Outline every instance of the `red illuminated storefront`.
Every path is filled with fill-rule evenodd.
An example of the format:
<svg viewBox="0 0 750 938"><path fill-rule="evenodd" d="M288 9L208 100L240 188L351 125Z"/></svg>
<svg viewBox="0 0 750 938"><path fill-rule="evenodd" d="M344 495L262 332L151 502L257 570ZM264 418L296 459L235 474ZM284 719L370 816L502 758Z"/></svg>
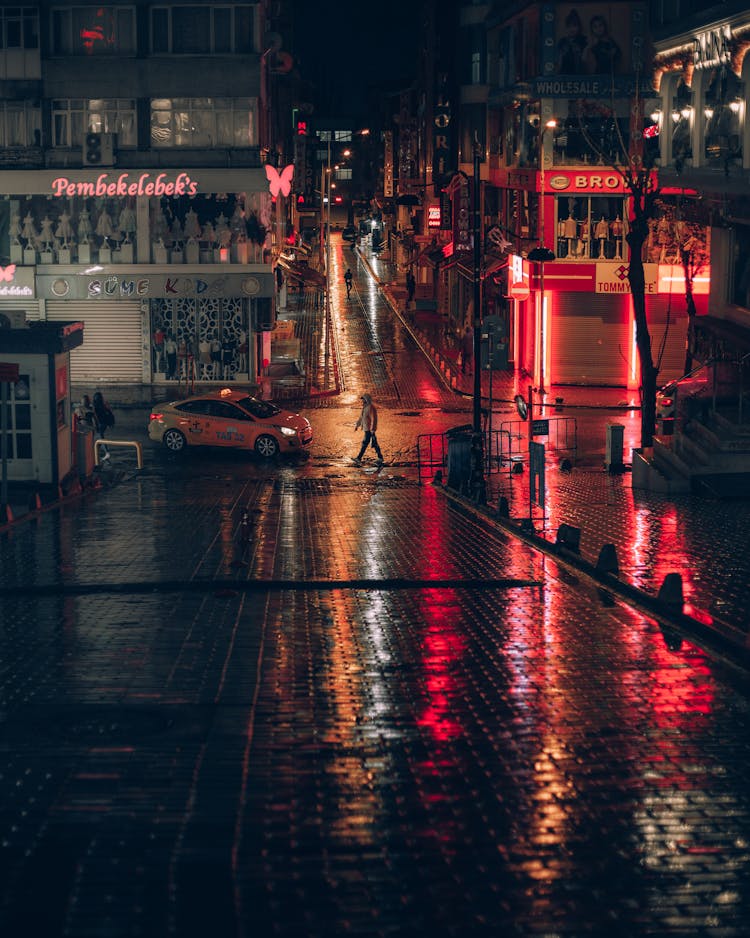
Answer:
<svg viewBox="0 0 750 938"><path fill-rule="evenodd" d="M554 259L540 264L513 254L510 261L508 282L513 310L512 353L517 368L526 371L540 387L555 384L639 387L639 376L627 260L628 194L618 173L606 169L554 170L545 174L543 202L538 205L545 244L554 254ZM646 298L653 352L660 368L660 383L682 376L688 327L684 279L677 248L676 223L665 209L654 219L645 251ZM710 272L708 266L692 281L698 316L707 311ZM541 188L541 173L508 173L508 181ZM528 288L528 299L514 298L514 293L523 297Z"/></svg>

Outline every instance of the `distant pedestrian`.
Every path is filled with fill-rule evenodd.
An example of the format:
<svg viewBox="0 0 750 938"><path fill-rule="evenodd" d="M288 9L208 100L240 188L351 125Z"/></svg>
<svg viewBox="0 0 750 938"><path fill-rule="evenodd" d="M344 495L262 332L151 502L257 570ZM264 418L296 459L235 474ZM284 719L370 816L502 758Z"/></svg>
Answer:
<svg viewBox="0 0 750 938"><path fill-rule="evenodd" d="M93 404L94 426L97 439L103 440L108 429L114 426L115 422L115 417L110 407L103 397L102 393L98 391L93 394ZM106 461L110 459L110 455L106 447L101 447L103 452L102 457L102 461Z"/></svg>
<svg viewBox="0 0 750 938"><path fill-rule="evenodd" d="M406 275L407 301L410 306L414 298L416 283L414 275L411 269L409 269Z"/></svg>
<svg viewBox="0 0 750 938"><path fill-rule="evenodd" d="M90 396L85 393L75 408L75 415L79 421L93 429L95 425L95 420L94 411Z"/></svg>
<svg viewBox="0 0 750 938"><path fill-rule="evenodd" d="M466 374L468 369L471 372L474 347L474 340L473 331L470 326L466 326L461 342L462 364L461 368L462 374Z"/></svg>
<svg viewBox="0 0 750 938"><path fill-rule="evenodd" d="M347 267L344 277L347 293L347 297L349 299L352 287L353 277L351 270Z"/></svg>
<svg viewBox="0 0 750 938"><path fill-rule="evenodd" d="M377 463L382 466L384 459L376 436L378 424L378 413L370 394L366 393L361 396L362 410L355 426L355 430L361 427L364 432L364 436L360 451L353 461L359 466L369 444L377 453Z"/></svg>

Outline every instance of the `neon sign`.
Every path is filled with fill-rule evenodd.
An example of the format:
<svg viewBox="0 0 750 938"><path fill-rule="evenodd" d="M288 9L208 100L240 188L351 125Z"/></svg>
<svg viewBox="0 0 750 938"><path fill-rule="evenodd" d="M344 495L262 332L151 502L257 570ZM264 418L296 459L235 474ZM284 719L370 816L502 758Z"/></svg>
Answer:
<svg viewBox="0 0 750 938"><path fill-rule="evenodd" d="M55 197L71 197L76 196L89 197L160 196L194 196L198 190L198 183L185 173L181 173L173 180L167 182L167 173L161 173L154 178L149 172L142 173L137 177L132 177L130 173L124 172L115 177L108 173L100 173L95 180L73 181L61 176L53 180L51 188Z"/></svg>
<svg viewBox="0 0 750 938"><path fill-rule="evenodd" d="M283 168L280 174L274 167L269 164L265 164L264 168L269 184L269 190L274 201L279 194L286 196L290 195L292 181L294 173L294 165L290 164Z"/></svg>

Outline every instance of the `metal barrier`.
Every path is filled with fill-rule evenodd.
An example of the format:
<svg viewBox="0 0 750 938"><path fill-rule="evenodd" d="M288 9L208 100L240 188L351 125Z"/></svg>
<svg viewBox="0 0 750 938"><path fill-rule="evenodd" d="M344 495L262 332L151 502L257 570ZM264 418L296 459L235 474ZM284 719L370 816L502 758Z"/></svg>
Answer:
<svg viewBox="0 0 750 938"><path fill-rule="evenodd" d="M483 432L483 453L485 474L490 475L506 471L512 473L514 465L528 460L528 421L504 421L497 430ZM422 434L417 437L417 453L418 479L420 486L425 479L431 482L437 471L448 472L448 441L451 431L439 434ZM570 456L574 463L577 457L577 420L573 417L545 418L549 426L549 433L543 436L555 453Z"/></svg>
<svg viewBox="0 0 750 938"><path fill-rule="evenodd" d="M573 417L552 417L543 419L549 425L549 432L545 434L535 434L534 438L538 440L545 440L554 451L571 457L574 463L577 457L577 419ZM511 463L524 461L528 456L528 422L519 420L502 422L500 431L507 434L509 441L509 448L507 452L503 452L503 458Z"/></svg>
<svg viewBox="0 0 750 938"><path fill-rule="evenodd" d="M95 451L95 465L99 466L101 462L100 455L100 447L132 447L136 449L137 469L143 469L143 463L142 446L140 442L136 441L112 440L99 439L94 441Z"/></svg>

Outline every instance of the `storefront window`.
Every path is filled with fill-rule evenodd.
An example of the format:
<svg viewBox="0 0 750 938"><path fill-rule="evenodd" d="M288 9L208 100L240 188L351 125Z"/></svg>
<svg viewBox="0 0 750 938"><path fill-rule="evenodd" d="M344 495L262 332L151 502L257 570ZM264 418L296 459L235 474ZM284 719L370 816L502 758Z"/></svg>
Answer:
<svg viewBox="0 0 750 938"><path fill-rule="evenodd" d="M729 68L723 66L714 70L704 78L705 93L703 110L704 130L704 155L707 162L723 169L727 167L730 161L742 160L742 127L744 119L744 85Z"/></svg>
<svg viewBox="0 0 750 938"><path fill-rule="evenodd" d="M156 380L219 381L248 380L253 364L248 345L249 324L251 320L250 307L256 301L220 297L205 299L188 298L180 299L151 299L152 370Z"/></svg>
<svg viewBox="0 0 750 938"><path fill-rule="evenodd" d="M556 198L557 257L578 260L625 260L627 247L625 240L627 212L625 199L620 196L572 196Z"/></svg>

